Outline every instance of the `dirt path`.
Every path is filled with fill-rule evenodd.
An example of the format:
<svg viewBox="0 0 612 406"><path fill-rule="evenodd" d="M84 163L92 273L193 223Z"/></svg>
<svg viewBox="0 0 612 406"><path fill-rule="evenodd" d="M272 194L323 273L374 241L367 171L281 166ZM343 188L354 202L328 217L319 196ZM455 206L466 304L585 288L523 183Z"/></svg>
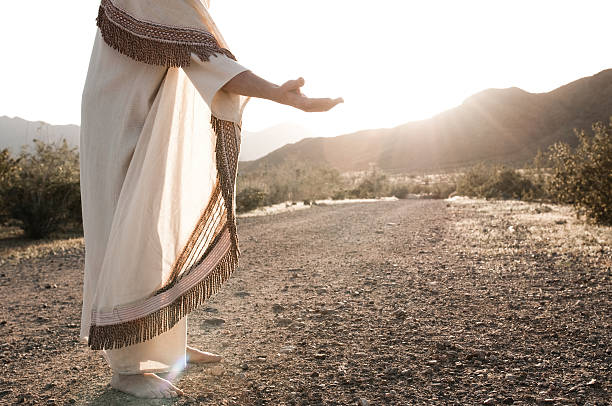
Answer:
<svg viewBox="0 0 612 406"><path fill-rule="evenodd" d="M562 207L542 212L533 204L408 200L323 207L265 217L239 219L242 252L241 267L208 306L189 316L189 343L224 355L223 368L192 366L179 377L178 384L189 395L174 401L141 401L109 389L109 370L98 352L89 351L77 341L81 293L82 246L52 256L3 264L0 273L0 403L122 405L204 404L209 405L270 405L551 404L607 405L612 400L612 267L609 230L581 226Z"/></svg>

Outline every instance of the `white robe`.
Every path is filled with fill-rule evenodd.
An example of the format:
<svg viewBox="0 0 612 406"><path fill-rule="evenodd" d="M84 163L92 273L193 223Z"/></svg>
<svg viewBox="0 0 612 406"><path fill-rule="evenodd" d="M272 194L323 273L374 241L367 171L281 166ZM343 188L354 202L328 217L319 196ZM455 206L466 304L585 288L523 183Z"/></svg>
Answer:
<svg viewBox="0 0 612 406"><path fill-rule="evenodd" d="M215 159L215 133L211 128L210 115L235 123L240 123L242 108L235 108L240 99L221 90L222 86L246 68L224 55L213 56L205 63L193 54L189 67L170 68L137 62L113 49L105 43L98 30L95 40L82 100L81 134L80 145L82 201L85 242L86 247L82 315L80 337L87 340L92 320L92 311L96 310L110 316L120 314L117 309L148 298L168 281L173 266L183 251L212 193L218 176ZM184 363L186 320L184 316L172 328L145 341L105 352L112 368L119 373L134 373L167 371L174 365Z"/></svg>

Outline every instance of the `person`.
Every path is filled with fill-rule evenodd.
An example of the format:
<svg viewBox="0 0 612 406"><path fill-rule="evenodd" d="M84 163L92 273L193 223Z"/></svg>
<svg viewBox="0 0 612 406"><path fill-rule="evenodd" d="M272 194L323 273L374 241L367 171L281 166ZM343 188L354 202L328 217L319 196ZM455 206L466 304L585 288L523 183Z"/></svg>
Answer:
<svg viewBox="0 0 612 406"><path fill-rule="evenodd" d="M101 350L113 372L111 387L139 397L151 398L174 397L183 392L156 374L185 368L186 362L217 362L222 357L187 346L187 315L206 301L230 276L238 264L239 250L235 219L235 189L243 110L249 97L263 98L310 112L329 111L343 99L309 98L300 92L305 80L298 78L278 86L259 77L238 63L228 48L202 0L101 0L97 21L97 30L82 97L80 147L81 187L85 248L83 299L80 337L94 350Z"/></svg>

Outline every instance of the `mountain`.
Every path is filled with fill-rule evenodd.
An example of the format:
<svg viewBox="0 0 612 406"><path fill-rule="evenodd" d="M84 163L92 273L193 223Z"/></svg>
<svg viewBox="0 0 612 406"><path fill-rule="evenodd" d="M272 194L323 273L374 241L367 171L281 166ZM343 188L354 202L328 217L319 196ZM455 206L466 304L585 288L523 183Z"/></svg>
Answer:
<svg viewBox="0 0 612 406"><path fill-rule="evenodd" d="M39 139L45 142L58 142L65 138L70 146L79 147L79 125L53 125L40 121L32 122L17 117L13 118L2 116L0 120L0 149L9 148L13 154L18 154L22 146L32 144L33 139ZM290 123L283 123L259 132L243 132L240 160L252 160L257 159L282 146L312 136L311 132L301 126Z"/></svg>
<svg viewBox="0 0 612 406"><path fill-rule="evenodd" d="M79 126L75 125L53 125L40 121L32 122L17 117L11 118L3 115L0 119L0 149L9 148L13 154L18 154L22 146L32 144L35 138L48 143L59 142L65 138L70 146L77 147L79 143Z"/></svg>
<svg viewBox="0 0 612 406"><path fill-rule="evenodd" d="M538 149L543 150L556 141L563 141L575 145L577 140L573 133L573 128L590 129L593 122L600 121L607 122L612 114L612 68L591 76L580 79L547 93L533 94L517 88L484 90L468 98L459 106L441 113L427 120L412 122L394 128L370 130L328 138L309 138L280 148L260 159L241 163L240 168L241 172L248 172L287 161L305 161L312 164L330 166L342 171L355 171L367 169L371 163L391 173L449 169L465 166L483 160L505 163L522 163L533 157Z"/></svg>
<svg viewBox="0 0 612 406"><path fill-rule="evenodd" d="M290 123L282 123L259 132L249 132L245 131L242 135L240 158L241 161L246 161L258 159L288 143L293 143L313 135L310 131L298 125Z"/></svg>

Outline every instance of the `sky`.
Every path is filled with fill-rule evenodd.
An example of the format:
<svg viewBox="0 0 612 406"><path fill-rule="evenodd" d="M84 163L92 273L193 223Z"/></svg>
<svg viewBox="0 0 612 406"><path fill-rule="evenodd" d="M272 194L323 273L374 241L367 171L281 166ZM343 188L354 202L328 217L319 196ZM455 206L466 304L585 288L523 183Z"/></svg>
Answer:
<svg viewBox="0 0 612 406"><path fill-rule="evenodd" d="M346 102L328 113L306 113L267 101L253 100L246 109L242 124L247 131L260 131L279 123L290 122L302 126L318 136L334 136L363 129L390 127L426 118L458 105L469 96L484 89L516 86L530 92L547 92L574 80L611 68L609 19L612 14L612 0L495 0L379 0L375 1L353 0L212 0L211 14L240 63L262 77L277 84L302 76L307 82L302 92L313 97L343 97ZM80 100L96 29L95 19L99 2L94 0L30 0L0 2L0 46L3 61L0 65L0 115L17 116L30 120L42 120L54 124L80 124Z"/></svg>

